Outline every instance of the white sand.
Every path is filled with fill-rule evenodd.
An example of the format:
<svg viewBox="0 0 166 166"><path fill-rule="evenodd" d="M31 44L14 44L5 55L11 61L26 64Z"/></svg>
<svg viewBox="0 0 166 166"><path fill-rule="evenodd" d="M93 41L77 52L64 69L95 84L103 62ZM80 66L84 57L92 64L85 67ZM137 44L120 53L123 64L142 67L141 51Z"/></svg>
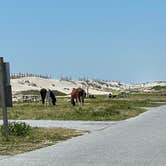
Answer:
<svg viewBox="0 0 166 166"><path fill-rule="evenodd" d="M87 84L85 81L70 81L51 79L47 79L35 77L22 77L24 78L15 79L11 79L11 82L13 94L17 92L32 90L39 90L42 88L50 89L53 90L57 90L64 93L69 94L70 94L73 88L77 88L80 87L86 90L87 90ZM101 81L103 82L93 81L92 80L88 82L91 84L88 86L89 88L89 93L92 94L96 95L100 94L108 94L113 90L121 90L119 91L135 89L139 90L146 91L152 88L152 87L160 85L161 86L166 86L166 82L156 82L141 84L136 84L132 85L126 84L120 84L117 82L107 82Z"/></svg>

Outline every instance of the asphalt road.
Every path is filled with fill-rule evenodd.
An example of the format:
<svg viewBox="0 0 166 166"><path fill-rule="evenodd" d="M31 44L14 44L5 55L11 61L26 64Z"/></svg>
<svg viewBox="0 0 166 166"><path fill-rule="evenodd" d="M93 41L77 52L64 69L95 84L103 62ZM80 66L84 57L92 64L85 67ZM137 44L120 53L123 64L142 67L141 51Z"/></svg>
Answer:
<svg viewBox="0 0 166 166"><path fill-rule="evenodd" d="M166 166L166 106L161 106L163 107L153 108L138 117L123 121L119 122L83 122L79 121L77 122L71 121L65 122L57 121L57 126L60 127L60 123L64 127L74 128L87 130L89 128L91 133L62 142L56 144L52 146L31 152L18 155L11 157L5 156L0 158L0 166L68 166ZM56 122L48 121L30 121L28 122L34 126L41 126L50 127L56 126Z"/></svg>

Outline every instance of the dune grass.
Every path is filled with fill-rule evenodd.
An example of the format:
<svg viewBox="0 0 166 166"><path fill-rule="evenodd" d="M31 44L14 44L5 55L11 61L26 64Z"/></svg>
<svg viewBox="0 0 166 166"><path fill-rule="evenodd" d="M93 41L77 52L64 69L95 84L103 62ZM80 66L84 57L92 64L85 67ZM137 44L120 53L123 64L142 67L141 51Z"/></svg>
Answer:
<svg viewBox="0 0 166 166"><path fill-rule="evenodd" d="M92 120L96 121L113 120L121 120L136 116L145 111L147 110L143 107L150 107L162 105L164 103L160 103L166 101L166 97L162 97L158 94L132 94L134 95L130 95L126 98L123 98L111 99L105 96L99 96L98 95L96 99L86 99L85 103L82 107L81 105L75 107L71 106L70 102L68 98L58 98L57 106L53 107L54 106L43 106L42 104L38 103L31 103L23 104L19 103L15 104L13 108L8 109L9 119L29 119L38 120L42 119L49 120ZM2 114L0 112L0 118L2 118Z"/></svg>

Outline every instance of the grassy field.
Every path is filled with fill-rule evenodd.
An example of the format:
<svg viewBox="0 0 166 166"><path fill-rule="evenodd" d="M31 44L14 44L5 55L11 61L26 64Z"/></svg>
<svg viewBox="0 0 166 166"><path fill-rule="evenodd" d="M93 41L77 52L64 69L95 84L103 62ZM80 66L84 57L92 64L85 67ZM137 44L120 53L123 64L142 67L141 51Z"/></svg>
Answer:
<svg viewBox="0 0 166 166"><path fill-rule="evenodd" d="M42 119L51 120L93 120L98 121L96 120L102 121L107 120L123 120L132 117L136 116L145 111L147 110L143 107L150 107L159 106L165 103L162 102L166 102L166 97L160 96L160 94L156 93L149 93L147 94L130 94L127 98L123 98L111 99L105 96L99 96L98 95L96 99L86 99L85 104L82 106L78 106L74 107L70 105L70 100L71 99L63 97L59 98L58 97L57 106L53 107L54 106L44 106L39 103L31 103L23 104L19 103L15 104L13 108L8 109L9 119L31 119L38 120ZM0 118L3 118L2 117L1 110L0 114Z"/></svg>
<svg viewBox="0 0 166 166"><path fill-rule="evenodd" d="M2 135L0 131L0 155L14 155L30 151L48 146L55 144L57 141L61 141L74 137L82 135L84 133L81 131L77 131L72 129L54 128L32 128L31 133L25 136L9 136L9 140L6 140Z"/></svg>

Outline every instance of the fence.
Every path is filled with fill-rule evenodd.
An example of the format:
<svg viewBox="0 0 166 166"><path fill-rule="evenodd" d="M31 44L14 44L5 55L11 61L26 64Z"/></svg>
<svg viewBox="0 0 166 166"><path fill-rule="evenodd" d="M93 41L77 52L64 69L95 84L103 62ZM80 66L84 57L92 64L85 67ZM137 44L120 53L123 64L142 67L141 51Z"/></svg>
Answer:
<svg viewBox="0 0 166 166"><path fill-rule="evenodd" d="M49 79L51 78L51 76L45 75L33 74L29 73L23 74L25 73L11 73L10 76L11 79L16 79L26 77L36 77L40 78Z"/></svg>

